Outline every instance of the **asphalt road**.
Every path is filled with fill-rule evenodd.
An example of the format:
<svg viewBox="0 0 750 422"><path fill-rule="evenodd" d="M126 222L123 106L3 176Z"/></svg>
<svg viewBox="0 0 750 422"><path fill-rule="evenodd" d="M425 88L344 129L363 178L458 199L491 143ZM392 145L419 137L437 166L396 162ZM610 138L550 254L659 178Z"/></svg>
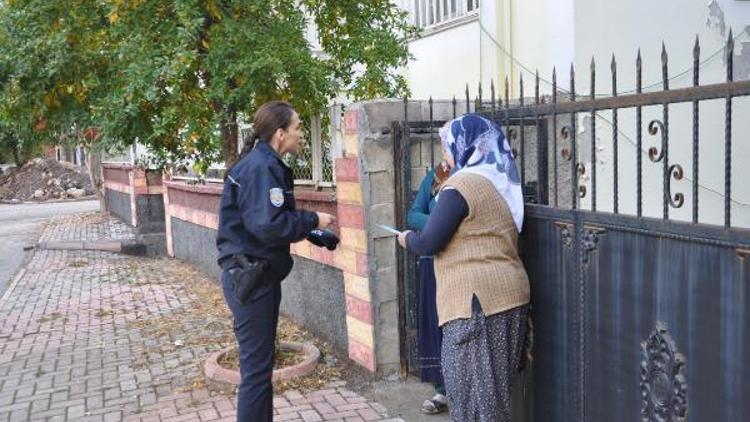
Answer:
<svg viewBox="0 0 750 422"><path fill-rule="evenodd" d="M98 200L88 201L30 204L0 204L0 296L4 292L16 272L25 259L27 252L23 252L23 247L36 242L45 221L54 216L99 210Z"/></svg>

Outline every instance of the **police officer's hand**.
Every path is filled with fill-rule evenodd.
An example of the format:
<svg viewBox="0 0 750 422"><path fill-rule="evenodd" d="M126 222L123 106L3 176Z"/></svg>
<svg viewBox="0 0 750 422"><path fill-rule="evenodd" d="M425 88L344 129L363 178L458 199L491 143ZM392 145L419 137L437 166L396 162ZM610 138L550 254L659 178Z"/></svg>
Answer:
<svg viewBox="0 0 750 422"><path fill-rule="evenodd" d="M317 214L319 222L317 228L320 229L324 229L328 227L336 221L336 219L333 215L326 213L318 212L315 214Z"/></svg>

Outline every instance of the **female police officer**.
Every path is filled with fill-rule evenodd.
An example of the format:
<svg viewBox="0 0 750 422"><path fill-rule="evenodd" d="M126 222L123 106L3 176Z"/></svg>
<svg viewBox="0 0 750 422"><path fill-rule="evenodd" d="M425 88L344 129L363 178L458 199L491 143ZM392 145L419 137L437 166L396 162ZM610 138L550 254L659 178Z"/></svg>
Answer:
<svg viewBox="0 0 750 422"><path fill-rule="evenodd" d="M312 229L328 227L335 219L328 214L295 209L292 175L281 157L286 153L297 151L300 145L300 118L288 102L272 101L260 106L255 115L252 138L246 145L237 163L227 171L221 202L217 241L219 265L223 268L222 281L225 298L234 316L234 329L239 348L241 380L238 396L237 420L241 422L272 421L272 374L275 341L281 296L281 281L290 273L293 263L290 253L290 244L304 239Z"/></svg>

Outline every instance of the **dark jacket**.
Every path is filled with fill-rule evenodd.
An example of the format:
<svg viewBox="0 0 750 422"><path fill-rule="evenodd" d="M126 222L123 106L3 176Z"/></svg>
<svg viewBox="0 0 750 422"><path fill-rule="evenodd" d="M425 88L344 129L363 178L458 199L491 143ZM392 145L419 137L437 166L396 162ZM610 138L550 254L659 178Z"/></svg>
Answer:
<svg viewBox="0 0 750 422"><path fill-rule="evenodd" d="M293 262L290 253L290 244L304 239L308 232L318 225L317 213L295 209L293 176L281 157L265 141L259 141L253 150L243 158L230 170L225 182L221 202L217 237L218 259L220 266L226 258L238 254L268 260L271 273L279 280L283 279L291 270Z"/></svg>

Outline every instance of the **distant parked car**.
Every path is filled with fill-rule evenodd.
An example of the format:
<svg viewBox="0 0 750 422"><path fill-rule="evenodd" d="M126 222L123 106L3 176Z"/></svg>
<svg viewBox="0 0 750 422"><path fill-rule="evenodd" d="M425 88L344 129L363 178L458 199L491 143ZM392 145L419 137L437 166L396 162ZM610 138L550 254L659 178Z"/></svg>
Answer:
<svg viewBox="0 0 750 422"><path fill-rule="evenodd" d="M14 164L0 164L0 175L6 174L9 170L16 167Z"/></svg>

